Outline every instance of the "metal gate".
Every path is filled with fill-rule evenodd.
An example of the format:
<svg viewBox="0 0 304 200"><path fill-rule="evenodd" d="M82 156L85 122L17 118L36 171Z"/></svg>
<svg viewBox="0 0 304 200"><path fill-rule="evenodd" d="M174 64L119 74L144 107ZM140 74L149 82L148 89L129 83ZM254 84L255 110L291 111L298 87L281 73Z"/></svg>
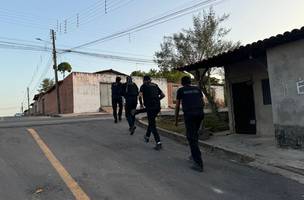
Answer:
<svg viewBox="0 0 304 200"><path fill-rule="evenodd" d="M111 95L111 84L109 83L100 83L100 101L101 105L99 106L104 107L108 107L112 106Z"/></svg>

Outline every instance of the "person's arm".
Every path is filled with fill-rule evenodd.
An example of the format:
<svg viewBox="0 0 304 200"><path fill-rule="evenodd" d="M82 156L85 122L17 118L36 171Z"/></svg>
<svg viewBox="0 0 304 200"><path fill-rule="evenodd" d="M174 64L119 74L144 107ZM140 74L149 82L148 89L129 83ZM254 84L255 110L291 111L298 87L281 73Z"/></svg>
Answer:
<svg viewBox="0 0 304 200"><path fill-rule="evenodd" d="M178 99L176 100L175 113L175 126L178 126L179 117L180 105L180 100Z"/></svg>
<svg viewBox="0 0 304 200"><path fill-rule="evenodd" d="M139 94L139 100L141 109L142 108L144 107L143 98L143 94L141 91Z"/></svg>
<svg viewBox="0 0 304 200"><path fill-rule="evenodd" d="M181 89L178 89L177 92L176 99L175 114L175 126L178 126L179 114L180 109L180 105L182 98L182 93Z"/></svg>
<svg viewBox="0 0 304 200"><path fill-rule="evenodd" d="M165 95L159 87L158 88L159 98L161 101L164 97L165 99Z"/></svg>

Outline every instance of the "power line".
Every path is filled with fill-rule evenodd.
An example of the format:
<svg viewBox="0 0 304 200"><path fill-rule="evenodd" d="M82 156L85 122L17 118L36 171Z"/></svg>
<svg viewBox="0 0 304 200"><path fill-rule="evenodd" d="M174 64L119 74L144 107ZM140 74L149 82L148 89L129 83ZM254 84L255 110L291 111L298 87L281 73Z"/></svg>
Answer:
<svg viewBox="0 0 304 200"><path fill-rule="evenodd" d="M170 20L175 19L174 17L190 11L196 10L207 5L213 5L211 4L215 2L218 0L204 0L206 1L200 2L195 4L179 10L177 11L172 12L163 16L151 20L147 22L141 23L132 27L129 28L104 37L97 39L93 41L82 44L71 49L77 49L96 44L106 41L107 41L120 37L122 37L130 33L145 29L145 28L149 28L153 26L158 25L160 22L165 21L165 22Z"/></svg>
<svg viewBox="0 0 304 200"><path fill-rule="evenodd" d="M31 93L33 96L33 93L37 91L39 86L40 86L41 82L49 72L52 68L52 57L51 54L47 62L46 63L46 64L43 71L42 72L34 88L32 88Z"/></svg>
<svg viewBox="0 0 304 200"><path fill-rule="evenodd" d="M30 28L45 29L47 28L45 24L53 24L52 23L53 19L47 19L40 17L42 16L37 16L30 14L26 14L15 11L12 11L4 8L0 8L0 22L9 24L25 26L25 27Z"/></svg>
<svg viewBox="0 0 304 200"><path fill-rule="evenodd" d="M154 63L154 61L152 60L141 58L132 57L122 56L108 54L104 54L98 53L88 52L78 51L68 50L67 53L71 53L83 55L88 56L100 58L104 59L119 60L130 62L145 63Z"/></svg>
<svg viewBox="0 0 304 200"><path fill-rule="evenodd" d="M63 24L66 19L67 21L68 28L67 32L70 32L75 30L95 20L97 17L107 15L108 13L118 9L129 4L129 3L134 0L126 0L126 2L123 1L125 0L114 0L112 1L106 0L106 5L104 0L101 0L84 10L80 12L78 12L74 15L70 17L66 18L59 24ZM102 11L102 9L105 9L106 7L107 12Z"/></svg>

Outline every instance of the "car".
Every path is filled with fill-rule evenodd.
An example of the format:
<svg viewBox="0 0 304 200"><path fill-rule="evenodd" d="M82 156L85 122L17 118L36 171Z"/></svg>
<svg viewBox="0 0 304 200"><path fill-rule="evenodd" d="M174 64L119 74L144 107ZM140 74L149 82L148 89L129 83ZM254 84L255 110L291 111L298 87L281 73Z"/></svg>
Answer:
<svg viewBox="0 0 304 200"><path fill-rule="evenodd" d="M13 116L18 117L22 117L24 115L21 113L17 113Z"/></svg>

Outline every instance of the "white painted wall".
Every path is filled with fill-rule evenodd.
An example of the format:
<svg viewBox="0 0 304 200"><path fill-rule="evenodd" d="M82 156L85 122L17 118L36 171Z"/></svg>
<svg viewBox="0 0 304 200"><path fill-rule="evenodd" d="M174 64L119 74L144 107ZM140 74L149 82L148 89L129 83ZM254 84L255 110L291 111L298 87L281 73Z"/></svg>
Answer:
<svg viewBox="0 0 304 200"><path fill-rule="evenodd" d="M152 78L152 82L158 85L159 87L163 92L166 96L161 102L161 107L164 108L168 108L168 87L167 80L162 78ZM140 88L140 87L143 83L143 78L141 77L133 77L133 81L136 83L139 88Z"/></svg>
<svg viewBox="0 0 304 200"><path fill-rule="evenodd" d="M111 83L115 81L117 75L107 74L102 74L84 73L74 72L73 74L74 106L74 113L98 112L100 108L100 82L107 83ZM159 85L164 94L167 94L167 79L153 79L153 82ZM135 83L140 87L142 84L142 77L133 77ZM163 108L168 108L168 97L166 97L162 100L161 104ZM125 82L125 77L121 76L123 82Z"/></svg>

